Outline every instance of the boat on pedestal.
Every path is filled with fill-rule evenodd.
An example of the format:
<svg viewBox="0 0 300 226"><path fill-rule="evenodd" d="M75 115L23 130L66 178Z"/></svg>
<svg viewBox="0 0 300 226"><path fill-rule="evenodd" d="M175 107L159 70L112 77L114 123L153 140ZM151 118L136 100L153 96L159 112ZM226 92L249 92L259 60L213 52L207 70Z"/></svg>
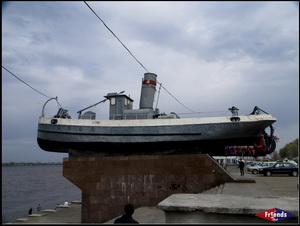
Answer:
<svg viewBox="0 0 300 226"><path fill-rule="evenodd" d="M248 115L238 115L238 109L234 106L229 109L233 116L189 118L180 118L176 113L162 114L157 108L153 109L153 103L157 82L157 75L153 73L145 73L142 84L139 109L133 109L133 100L123 92L119 93L108 93L103 100L93 105L78 111L78 118L73 120L66 109L60 108L54 117L44 117L44 106L51 100L57 98L52 98L44 104L41 117L39 118L38 125L37 141L40 148L46 151L69 153L69 156L91 156L144 155L185 153L207 153L211 155L264 155L272 153L276 146L274 131L272 125L277 119L257 107ZM93 106L106 101L109 100L109 120L96 120L96 113L90 111L82 112ZM272 128L269 136L264 130L268 127Z"/></svg>

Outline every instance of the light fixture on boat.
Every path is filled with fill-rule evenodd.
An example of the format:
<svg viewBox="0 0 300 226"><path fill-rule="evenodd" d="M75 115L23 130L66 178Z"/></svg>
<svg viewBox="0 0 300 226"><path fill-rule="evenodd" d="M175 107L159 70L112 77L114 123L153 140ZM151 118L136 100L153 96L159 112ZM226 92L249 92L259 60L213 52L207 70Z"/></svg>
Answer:
<svg viewBox="0 0 300 226"><path fill-rule="evenodd" d="M233 116L229 119L232 121L240 121L240 118L238 116L238 111L239 109L237 107L233 106L227 110L231 111L232 115Z"/></svg>

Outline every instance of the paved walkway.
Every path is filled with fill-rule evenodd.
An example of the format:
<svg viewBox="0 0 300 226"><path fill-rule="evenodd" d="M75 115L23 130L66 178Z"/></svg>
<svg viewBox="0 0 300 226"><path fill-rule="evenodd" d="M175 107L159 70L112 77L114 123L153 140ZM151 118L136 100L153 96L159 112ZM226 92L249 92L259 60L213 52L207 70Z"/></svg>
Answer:
<svg viewBox="0 0 300 226"><path fill-rule="evenodd" d="M229 170L234 178L242 180L253 180L257 183L226 183L217 194L243 196L247 197L251 196L262 197L280 197L284 196L291 197L298 197L298 177L277 176L267 177L260 175L255 175L247 173L242 177L234 170ZM40 224L64 223L68 224L71 223L80 224L81 220L81 204L76 203L72 203L69 208L59 208L59 211L52 213L48 213L44 216L30 217L21 220L15 223ZM165 218L164 211L160 210L156 207L142 207L136 209L132 217L140 223L165 223ZM105 223L110 224L114 223L115 218Z"/></svg>
<svg viewBox="0 0 300 226"><path fill-rule="evenodd" d="M299 178L290 176L282 175L274 175L270 177L263 176L262 174L258 174L258 175L250 173L246 173L243 177L237 173L232 172L231 174L236 178L247 178L255 180L256 183L252 184L247 183L243 184L234 184L226 183L222 194L231 194L247 196L278 196L283 197L281 196L294 197L299 197L299 192L298 188Z"/></svg>

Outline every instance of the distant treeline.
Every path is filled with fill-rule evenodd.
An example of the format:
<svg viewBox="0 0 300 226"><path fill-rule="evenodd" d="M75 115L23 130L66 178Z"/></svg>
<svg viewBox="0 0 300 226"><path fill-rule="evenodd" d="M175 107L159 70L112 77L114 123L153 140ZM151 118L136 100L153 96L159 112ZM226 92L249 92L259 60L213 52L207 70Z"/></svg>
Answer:
<svg viewBox="0 0 300 226"><path fill-rule="evenodd" d="M62 165L62 162L45 162L47 163L39 162L32 163L26 162L11 162L7 163L2 163L2 166L25 166L40 165Z"/></svg>

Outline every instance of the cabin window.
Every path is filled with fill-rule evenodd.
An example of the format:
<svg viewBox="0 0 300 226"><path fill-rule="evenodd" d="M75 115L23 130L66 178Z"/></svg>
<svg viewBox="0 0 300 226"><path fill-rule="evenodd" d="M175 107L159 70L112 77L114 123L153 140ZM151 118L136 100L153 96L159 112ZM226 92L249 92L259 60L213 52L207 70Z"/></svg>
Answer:
<svg viewBox="0 0 300 226"><path fill-rule="evenodd" d="M110 99L110 101L111 105L115 105L115 97L114 97Z"/></svg>
<svg viewBox="0 0 300 226"><path fill-rule="evenodd" d="M129 99L125 99L125 106L129 105L131 102Z"/></svg>

